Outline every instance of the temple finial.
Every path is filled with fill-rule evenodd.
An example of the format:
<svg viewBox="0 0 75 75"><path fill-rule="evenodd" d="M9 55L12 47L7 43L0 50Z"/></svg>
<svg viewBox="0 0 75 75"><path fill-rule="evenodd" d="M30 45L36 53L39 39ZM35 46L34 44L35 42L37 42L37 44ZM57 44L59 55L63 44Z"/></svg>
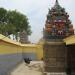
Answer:
<svg viewBox="0 0 75 75"><path fill-rule="evenodd" d="M59 4L58 0L56 0L56 1L55 5L59 5Z"/></svg>
<svg viewBox="0 0 75 75"><path fill-rule="evenodd" d="M57 9L61 7L58 1L59 0L56 0L54 7L55 8Z"/></svg>
<svg viewBox="0 0 75 75"><path fill-rule="evenodd" d="M58 2L58 0L55 1Z"/></svg>

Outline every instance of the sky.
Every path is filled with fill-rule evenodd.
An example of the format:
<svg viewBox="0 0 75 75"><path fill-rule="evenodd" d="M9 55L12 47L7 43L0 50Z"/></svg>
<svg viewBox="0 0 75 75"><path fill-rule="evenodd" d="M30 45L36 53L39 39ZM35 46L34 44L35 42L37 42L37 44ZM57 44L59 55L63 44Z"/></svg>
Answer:
<svg viewBox="0 0 75 75"><path fill-rule="evenodd" d="M30 37L29 35L29 40L33 43L37 43L38 42L41 37L42 39L43 33L43 28L45 24L47 13L48 15L48 9L54 6L56 0L0 0L0 7L2 7L8 10L16 10L24 14L28 17L31 27L32 33ZM66 13L67 11L70 17L70 21L71 19L73 26L74 24L74 29L75 27L75 0L58 0L60 5L66 9Z"/></svg>

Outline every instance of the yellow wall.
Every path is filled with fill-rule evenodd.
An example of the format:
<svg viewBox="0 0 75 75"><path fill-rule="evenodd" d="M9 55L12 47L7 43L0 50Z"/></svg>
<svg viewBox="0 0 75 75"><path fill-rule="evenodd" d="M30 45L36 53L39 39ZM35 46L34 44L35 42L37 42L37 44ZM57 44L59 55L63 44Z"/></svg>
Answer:
<svg viewBox="0 0 75 75"><path fill-rule="evenodd" d="M23 49L23 47L19 46L17 46L17 51L18 53L22 53Z"/></svg>
<svg viewBox="0 0 75 75"><path fill-rule="evenodd" d="M37 45L36 51L38 60L41 60L43 57L43 45Z"/></svg>
<svg viewBox="0 0 75 75"><path fill-rule="evenodd" d="M11 44L1 41L0 42L0 54L10 54L17 53L18 52L17 47L19 46Z"/></svg>
<svg viewBox="0 0 75 75"><path fill-rule="evenodd" d="M21 53L35 53L37 57L38 61L39 60L43 57L43 50L42 45L35 45L33 46L32 44L30 45L27 44L27 46L21 46L9 43L2 41L0 41L0 54L8 54Z"/></svg>
<svg viewBox="0 0 75 75"><path fill-rule="evenodd" d="M29 47L23 47L23 53L35 53L37 57L38 60L41 60L43 57L43 50L42 45L35 45L35 47L32 46L32 47L27 46Z"/></svg>
<svg viewBox="0 0 75 75"><path fill-rule="evenodd" d="M23 53L36 53L36 47L23 47Z"/></svg>

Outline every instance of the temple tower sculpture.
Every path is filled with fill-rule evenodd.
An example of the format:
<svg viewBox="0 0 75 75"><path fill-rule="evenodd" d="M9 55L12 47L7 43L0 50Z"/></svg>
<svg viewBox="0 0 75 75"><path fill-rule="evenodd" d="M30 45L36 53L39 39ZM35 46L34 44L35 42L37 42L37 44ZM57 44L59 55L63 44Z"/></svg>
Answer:
<svg viewBox="0 0 75 75"><path fill-rule="evenodd" d="M69 16L67 12L66 12L64 8L63 8L59 5L58 0L56 0L56 2L54 6L53 8L52 6L51 10L50 8L47 16L47 18L44 30L44 38L47 39L52 39L50 38L55 39L62 39L69 36L74 34L73 24L72 26L70 19L69 21Z"/></svg>
<svg viewBox="0 0 75 75"><path fill-rule="evenodd" d="M46 72L55 73L66 73L67 69L67 51L65 45L63 41L63 39L69 36L74 34L74 31L73 26L69 18L69 16L67 12L66 13L65 9L60 6L58 0L56 0L54 7L53 7L50 9L49 10L47 17L47 18L44 29L43 30L43 37L45 41L43 47L44 61L45 65L44 68L45 66L45 70Z"/></svg>
<svg viewBox="0 0 75 75"><path fill-rule="evenodd" d="M27 32L26 31L22 31L21 33L20 31L20 43L24 44L28 44L29 43L28 36Z"/></svg>

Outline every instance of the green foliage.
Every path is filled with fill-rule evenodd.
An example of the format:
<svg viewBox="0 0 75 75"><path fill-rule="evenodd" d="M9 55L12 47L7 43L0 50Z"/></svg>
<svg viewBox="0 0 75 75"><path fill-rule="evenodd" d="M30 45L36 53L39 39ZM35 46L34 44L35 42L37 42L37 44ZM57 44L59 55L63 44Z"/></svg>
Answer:
<svg viewBox="0 0 75 75"><path fill-rule="evenodd" d="M0 8L0 23L4 23L6 21L7 11L6 9L2 8Z"/></svg>
<svg viewBox="0 0 75 75"><path fill-rule="evenodd" d="M11 11L7 11L6 9L2 8L0 8L0 33L4 35L12 35L10 34L17 35L19 31L20 32L21 32L25 30L29 36L31 33L31 26L29 24L27 16L22 14L21 13L16 11L17 10Z"/></svg>

